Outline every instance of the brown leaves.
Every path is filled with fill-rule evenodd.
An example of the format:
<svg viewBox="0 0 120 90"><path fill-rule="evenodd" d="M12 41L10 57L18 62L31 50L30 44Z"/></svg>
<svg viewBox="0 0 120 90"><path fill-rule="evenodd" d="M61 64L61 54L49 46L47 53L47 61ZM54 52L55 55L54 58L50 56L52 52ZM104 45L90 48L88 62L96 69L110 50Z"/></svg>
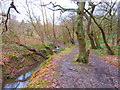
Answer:
<svg viewBox="0 0 120 90"><path fill-rule="evenodd" d="M30 88L31 84L32 86L32 88L53 88L54 85L52 84L56 83L54 81L54 77L60 74L58 73L60 72L56 72L56 69L61 65L59 63L62 59L63 61L66 56L67 55L71 52L71 48L69 49L68 49L64 51L62 51L62 52L51 56L50 59L49 58L46 62L45 60L45 65L43 64L40 65L40 69L34 72L29 83L28 83L26 87L29 88ZM40 80L44 80L45 82L49 82L49 84L44 85L40 85L43 84L39 82L39 85L37 82Z"/></svg>

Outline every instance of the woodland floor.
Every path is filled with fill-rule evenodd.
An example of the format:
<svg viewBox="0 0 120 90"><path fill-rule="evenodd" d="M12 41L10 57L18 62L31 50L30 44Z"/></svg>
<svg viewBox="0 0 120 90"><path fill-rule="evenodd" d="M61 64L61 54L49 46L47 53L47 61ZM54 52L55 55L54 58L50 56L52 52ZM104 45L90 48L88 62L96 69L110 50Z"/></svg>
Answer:
<svg viewBox="0 0 120 90"><path fill-rule="evenodd" d="M119 87L120 89L119 82L120 75L118 75L118 66L110 64L108 60L101 58L98 56L92 53L90 53L90 55L89 59L91 64L87 65L79 63L76 63L75 61L79 52L78 47L74 47L76 46L72 47L71 46L71 50L69 54L68 53L66 54L65 52L58 53L57 55L54 55L50 58L53 60L48 61L46 65L39 70L34 73L30 81L27 85L26 87L28 88L32 87L39 88L75 88L117 88ZM46 80L43 82L49 82L50 84L43 83L41 84L42 81L38 81L41 80ZM65 54L63 55L62 53L63 53ZM45 85L42 85L43 84Z"/></svg>

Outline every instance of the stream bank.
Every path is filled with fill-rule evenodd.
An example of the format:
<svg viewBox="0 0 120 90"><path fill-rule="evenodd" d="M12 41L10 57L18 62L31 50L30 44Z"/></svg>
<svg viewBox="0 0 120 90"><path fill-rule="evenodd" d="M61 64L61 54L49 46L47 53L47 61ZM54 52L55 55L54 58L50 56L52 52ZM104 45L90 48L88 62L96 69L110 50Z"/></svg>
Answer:
<svg viewBox="0 0 120 90"><path fill-rule="evenodd" d="M10 88L24 88L29 81L30 76L31 76L34 71L40 68L40 67L37 66L41 65L37 63L31 67L29 67L25 70L24 70L20 73L22 74L18 76L18 77L10 79L7 79L3 81L2 86L3 89Z"/></svg>
<svg viewBox="0 0 120 90"><path fill-rule="evenodd" d="M43 61L47 61L43 58L38 55L36 55L33 53L29 51L28 50L26 51L26 49L22 47L17 47L17 46L14 46L12 45L12 47L11 46L10 47L4 47L2 51L3 51L3 54L2 54L2 59L4 62L2 70L3 72L2 71L3 79L2 79L2 88L24 88L26 84L28 83L30 77L34 71L41 67L38 67ZM39 50L40 53L43 53L44 55L48 56L52 54L48 51L44 49L41 50ZM57 53L60 52L62 49L65 50L62 48L56 52L54 52ZM13 49L13 47L14 47L14 50L11 50L11 47ZM54 49L55 50L55 49ZM7 60L6 60L7 59Z"/></svg>

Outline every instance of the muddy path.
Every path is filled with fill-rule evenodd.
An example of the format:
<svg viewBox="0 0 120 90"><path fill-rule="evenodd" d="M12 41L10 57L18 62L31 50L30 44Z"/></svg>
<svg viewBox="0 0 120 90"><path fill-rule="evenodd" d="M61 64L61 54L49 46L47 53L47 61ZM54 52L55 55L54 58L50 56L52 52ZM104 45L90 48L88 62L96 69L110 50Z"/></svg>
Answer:
<svg viewBox="0 0 120 90"><path fill-rule="evenodd" d="M60 67L55 70L55 72L59 72L59 75L55 77L54 76L53 83L53 88L116 88L120 87L120 86L118 86L120 75L118 75L118 68L116 67L114 67L107 63L102 60L102 59L97 57L97 56L92 53L90 53L90 58L89 56L91 64L89 65L80 64L76 63L73 63L73 60L79 52L78 48L76 47L74 47L72 53L68 55L62 60L59 63Z"/></svg>

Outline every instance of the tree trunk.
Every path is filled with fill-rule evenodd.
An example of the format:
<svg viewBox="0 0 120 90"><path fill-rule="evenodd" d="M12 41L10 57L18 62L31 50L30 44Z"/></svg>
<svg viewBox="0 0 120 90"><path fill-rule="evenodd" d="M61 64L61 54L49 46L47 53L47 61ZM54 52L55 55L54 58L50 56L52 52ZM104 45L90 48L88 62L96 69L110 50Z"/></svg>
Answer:
<svg viewBox="0 0 120 90"><path fill-rule="evenodd" d="M87 33L90 40L91 45L92 49L97 49L97 47L95 45L94 40L91 34L90 29L91 31L91 27L92 21L91 23L91 18L89 18L88 21L88 26Z"/></svg>
<svg viewBox="0 0 120 90"><path fill-rule="evenodd" d="M94 36L94 40L97 48L101 48L100 46L99 39L98 33L97 35L95 31L93 35ZM97 38L97 36L98 36L98 37Z"/></svg>
<svg viewBox="0 0 120 90"><path fill-rule="evenodd" d="M117 39L118 51L118 55L120 55L120 0L117 8L118 8L118 24L117 35Z"/></svg>
<svg viewBox="0 0 120 90"><path fill-rule="evenodd" d="M53 37L54 35L53 42L55 46L56 44L56 39L55 26L55 12L53 10Z"/></svg>
<svg viewBox="0 0 120 90"><path fill-rule="evenodd" d="M97 46L96 48L95 44L91 31L91 26L92 22L91 17L88 17L88 24L87 33L90 40L91 45L92 49L97 49ZM91 14L93 14L93 12L95 8L95 6L92 6Z"/></svg>
<svg viewBox="0 0 120 90"><path fill-rule="evenodd" d="M93 16L89 11L85 9L88 14L90 15L94 22L100 30L102 34L103 40L107 49L108 49L108 53L111 55L114 55L113 51L111 49L106 40L106 37L103 29L97 22Z"/></svg>
<svg viewBox="0 0 120 90"><path fill-rule="evenodd" d="M118 10L118 23L117 36L117 45L120 45L120 1L117 8Z"/></svg>
<svg viewBox="0 0 120 90"><path fill-rule="evenodd" d="M81 11L79 12L77 12L78 17L77 18L77 28L76 32L79 45L79 56L77 60L76 59L77 62L88 63L87 61L89 60L86 60L86 50L85 37L85 33L83 29L83 16L84 12L85 2L79 2L79 7L77 8Z"/></svg>
<svg viewBox="0 0 120 90"><path fill-rule="evenodd" d="M74 44L74 40L71 34L70 30L67 26L66 24L65 26L68 32L70 38L70 42L73 44Z"/></svg>

